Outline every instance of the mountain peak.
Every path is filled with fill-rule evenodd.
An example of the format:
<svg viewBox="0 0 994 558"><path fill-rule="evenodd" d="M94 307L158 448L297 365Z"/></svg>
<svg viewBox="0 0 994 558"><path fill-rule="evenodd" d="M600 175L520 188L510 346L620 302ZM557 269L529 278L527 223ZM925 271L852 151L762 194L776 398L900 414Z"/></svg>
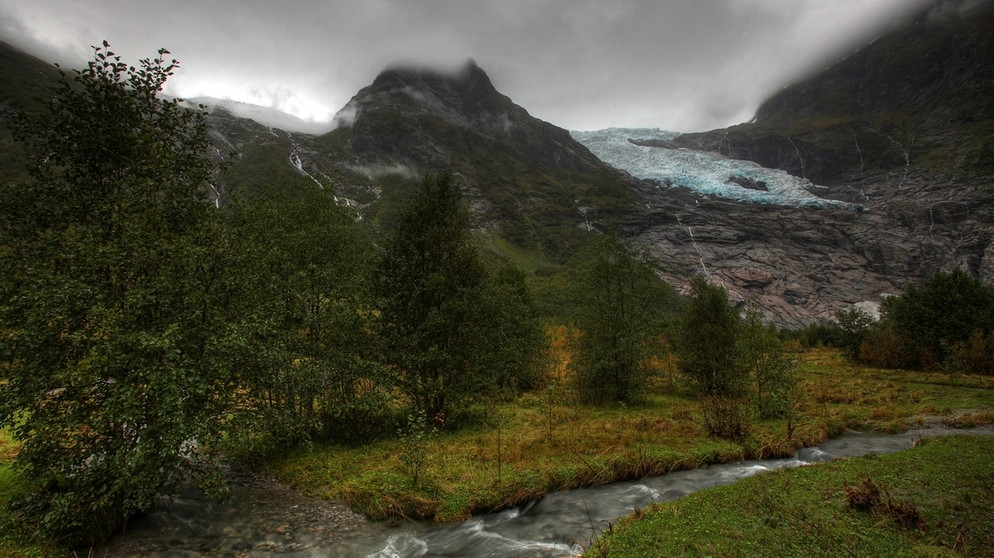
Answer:
<svg viewBox="0 0 994 558"><path fill-rule="evenodd" d="M496 92L487 74L477 64L473 58L468 58L463 64L450 69L404 65L389 67L380 73L374 81L371 87L377 89L396 87L410 87L422 90L448 90L464 92L472 91L489 90Z"/></svg>
<svg viewBox="0 0 994 558"><path fill-rule="evenodd" d="M379 109L388 106L409 114L434 114L451 123L465 126L478 120L481 115L505 114L512 110L513 104L508 98L497 91L487 75L472 58L468 58L463 64L451 70L407 65L390 67L382 71L370 85L360 90L336 116L336 126L341 127L352 127L362 114L374 108Z"/></svg>

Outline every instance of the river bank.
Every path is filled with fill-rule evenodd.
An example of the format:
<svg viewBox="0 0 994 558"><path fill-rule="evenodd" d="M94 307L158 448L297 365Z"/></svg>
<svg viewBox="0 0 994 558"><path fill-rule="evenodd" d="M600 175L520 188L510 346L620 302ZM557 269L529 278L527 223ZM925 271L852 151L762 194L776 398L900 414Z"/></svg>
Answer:
<svg viewBox="0 0 994 558"><path fill-rule="evenodd" d="M517 509L562 490L598 486L709 465L763 457L789 458L798 448L816 445L851 428L877 432L902 432L910 428L943 424L965 427L994 422L994 378L978 376L949 377L943 374L872 369L847 365L835 351L800 352L798 403L792 420L754 421L751 436L742 444L708 438L701 429L699 405L691 395L661 379L643 407L592 407L575 404L566 386L556 386L495 407L477 409L458 430L429 438L417 483L403 457L409 449L401 438L382 439L357 447L316 444L264 462L261 469L281 485L279 496L263 490L254 504L212 504L189 498L184 502L191 506L215 506L206 513L239 514L241 505L250 517L255 507L282 500L290 506L262 514L259 521L217 533L206 531L205 536L226 542L225 552L233 556L247 552L248 532L264 531L270 538L257 542L285 552L308 556L306 537L319 541L350 537L351 528L367 529L366 517L396 521L376 524L375 529L391 530L411 519L453 524L486 513L502 522ZM0 536L0 556L59 556L63 552ZM16 493L16 477L8 466L12 451L6 451L8 461L0 463L1 480L11 479L11 490L0 490L0 511ZM299 536L286 537L294 528L280 517L295 518ZM584 546L592 540L595 530L587 528ZM257 490L251 483L235 490ZM397 540L414 544L421 538Z"/></svg>
<svg viewBox="0 0 994 558"><path fill-rule="evenodd" d="M384 439L359 447L317 445L270 461L264 466L286 484L312 496L343 501L358 512L376 520L393 517L444 522L463 521L475 515L500 511L530 502L552 492L599 485L740 460L791 456L800 448L814 446L849 429L895 433L916 427L940 424L963 427L994 423L994 377L960 376L952 380L945 374L855 367L845 362L835 350L816 350L799 354L798 400L795 415L789 419L753 421L751 435L742 444L710 438L703 432L700 406L692 394L661 382L642 407L591 407L574 403L564 388L529 394L496 408L481 409L458 431L441 434L423 444L425 458L417 479L404 459L407 448L402 439Z"/></svg>
<svg viewBox="0 0 994 558"><path fill-rule="evenodd" d="M756 476L845 457L901 452L935 437L959 433L982 434L990 438L994 428L964 430L941 428L916 429L902 434L847 433L816 448L807 448L790 458L745 461L671 473L657 477L548 494L541 501L456 523L446 524L407 521L361 522L334 502L309 498L268 482L237 488L230 501L217 505L182 494L173 504L130 524L128 532L95 551L96 556L187 558L194 556L279 556L404 557L440 556L469 558L494 557L565 557L579 555L601 532L615 532L614 526L631 520L618 520L635 511L640 518L657 503L677 500L700 491L731 484ZM951 496L957 494L950 487L960 481L939 475L930 478L930 484L943 483ZM760 492L762 502L781 500L777 484ZM916 473L941 467L940 461L916 466ZM647 542L650 551L633 555L652 555L652 541ZM806 500L784 500L786 506ZM949 452L940 454L941 460L950 460ZM697 527L693 524L685 528L692 533Z"/></svg>
<svg viewBox="0 0 994 558"><path fill-rule="evenodd" d="M613 524L584 556L592 557L681 556L988 556L994 541L994 487L994 437L966 437L930 439L912 450L888 455L849 459L747 478L738 483L697 493L676 501L652 504Z"/></svg>

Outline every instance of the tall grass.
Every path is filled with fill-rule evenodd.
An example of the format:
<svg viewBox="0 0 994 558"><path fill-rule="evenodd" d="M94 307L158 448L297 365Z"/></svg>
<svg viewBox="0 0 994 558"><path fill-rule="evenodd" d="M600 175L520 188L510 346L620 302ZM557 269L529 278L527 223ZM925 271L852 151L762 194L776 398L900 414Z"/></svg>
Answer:
<svg viewBox="0 0 994 558"><path fill-rule="evenodd" d="M986 424L994 421L994 385L983 378L965 377L953 385L933 374L851 367L832 350L818 350L800 354L800 398L793 419L762 420L752 417L751 433L740 444L709 438L704 432L701 406L693 395L667 382L658 382L642 407L580 405L571 398L563 368L551 367L558 375L547 389L530 393L495 409L476 409L477 419L458 431L445 433L426 444L426 461L417 484L405 472L401 439L385 439L360 447L317 445L267 464L279 477L307 493L342 500L374 519L396 516L449 521L466 519L473 514L499 510L541 497L551 491L589 486L747 458L788 456L801 447L815 445L850 428L894 432L943 416L952 424ZM497 411L503 418L499 430L484 418Z"/></svg>

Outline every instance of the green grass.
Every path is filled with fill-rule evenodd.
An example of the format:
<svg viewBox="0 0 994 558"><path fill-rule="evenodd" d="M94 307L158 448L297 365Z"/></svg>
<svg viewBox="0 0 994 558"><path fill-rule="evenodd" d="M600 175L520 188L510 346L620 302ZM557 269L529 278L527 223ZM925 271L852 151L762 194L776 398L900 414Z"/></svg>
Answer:
<svg viewBox="0 0 994 558"><path fill-rule="evenodd" d="M878 457L857 458L754 476L733 485L703 491L676 501L651 505L618 522L589 549L585 556L635 557L650 556L909 556L989 555L994 539L994 460L989 459L994 449L994 439L987 437L959 437L931 440L914 450ZM847 487L859 488L867 479L882 491L882 499L891 501L891 511L900 503L920 516L922 523L899 524L898 517L904 517L880 506L869 511L851 508L846 497Z"/></svg>
<svg viewBox="0 0 994 558"><path fill-rule="evenodd" d="M606 483L745 458L786 455L803 445L814 445L851 427L867 430L898 431L939 414L952 424L963 426L994 423L994 377L960 376L953 382L942 374L872 369L848 366L835 351L821 350L799 354L801 385L797 416L789 425L786 420L754 421L751 437L741 444L707 438L701 427L701 410L696 398L669 382L672 361L661 362L661 373L644 405L595 407L576 404L567 386L565 366L549 368L555 388L530 393L496 407L472 409L459 430L441 434L427 445L427 460L416 485L403 463L403 440L388 437L360 447L316 444L269 461L263 465L288 484L314 496L340 499L373 518L400 516L456 522L476 514L507 508L558 490ZM23 481L11 466L17 447L5 431L0 431L0 557L60 555L59 550L15 538L9 528L8 503L24 490ZM758 502L789 520L807 512L808 500L799 495L784 499L772 495ZM722 528L748 542L755 526L744 519L731 520ZM873 477L902 499L906 497L895 476L872 472ZM933 526L946 511L939 508L925 519ZM552 353L553 361L568 359L568 353ZM946 527L958 516L948 516ZM857 474L849 484L862 481ZM944 487L939 493L955 493Z"/></svg>
<svg viewBox="0 0 994 558"><path fill-rule="evenodd" d="M403 443L393 438L360 447L319 444L266 464L277 476L308 494L340 499L373 518L400 516L448 521L463 520L474 514L507 508L552 491L599 484L745 458L790 455L800 446L814 445L849 428L897 433L939 414L963 426L994 422L994 378L964 376L953 383L940 374L853 368L832 351L813 351L802 355L799 414L790 424L785 420L754 421L751 436L742 445L708 438L701 428L701 411L696 399L661 380L645 405L637 407L596 407L574 404L565 388L526 395L497 409L478 409L467 427L443 435L427 445L427 461L416 487L402 461ZM499 432L490 419L497 411L504 418Z"/></svg>
<svg viewBox="0 0 994 558"><path fill-rule="evenodd" d="M12 520L8 506L11 501L15 499L26 490L22 476L13 467L13 460L16 454L16 444L11 438L7 430L0 430L0 558L12 558L16 557L31 558L62 557L66 555L65 551L46 544L35 541L30 541L18 536L11 525Z"/></svg>

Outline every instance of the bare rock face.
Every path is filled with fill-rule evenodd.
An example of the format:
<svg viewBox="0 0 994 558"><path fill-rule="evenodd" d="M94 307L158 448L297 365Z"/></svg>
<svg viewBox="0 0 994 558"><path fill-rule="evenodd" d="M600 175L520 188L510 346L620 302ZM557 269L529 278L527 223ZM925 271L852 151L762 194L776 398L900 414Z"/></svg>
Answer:
<svg viewBox="0 0 994 558"><path fill-rule="evenodd" d="M898 198L859 209L846 209L772 206L701 197L693 199L672 190L648 189L642 191L656 212L667 214L647 221L636 237L669 269L668 278L675 285L687 285L689 275L704 275L727 289L732 299L760 310L769 320L784 326L800 326L831 318L837 311L858 303L878 303L889 294L896 294L936 273L956 266L989 280L994 269L990 209L994 204L987 193L970 189L971 202L922 195L911 199ZM924 177L909 179L911 186L927 191Z"/></svg>
<svg viewBox="0 0 994 558"><path fill-rule="evenodd" d="M671 281L685 284L684 272L703 274L726 287L733 298L757 307L776 323L799 326L829 317L851 304L874 303L938 272L959 267L990 283L994 277L992 238L994 215L994 73L994 6L973 3L942 1L904 29L880 39L815 77L790 87L763 104L752 123L696 134L685 134L668 141L636 141L645 147L698 149L781 169L827 187L822 197L858 204L858 210L793 208L702 198L683 204L668 195L674 190L648 189L642 191L653 207L675 214L665 224L658 218L638 232L639 240L672 268Z"/></svg>

